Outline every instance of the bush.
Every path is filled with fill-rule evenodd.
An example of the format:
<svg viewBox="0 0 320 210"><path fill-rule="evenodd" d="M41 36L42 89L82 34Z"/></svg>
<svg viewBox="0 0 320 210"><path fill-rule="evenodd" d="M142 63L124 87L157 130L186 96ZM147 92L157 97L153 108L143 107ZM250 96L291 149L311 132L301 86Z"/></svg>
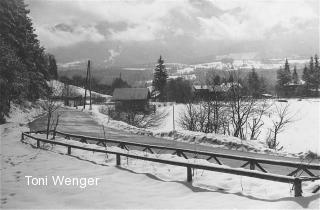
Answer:
<svg viewBox="0 0 320 210"><path fill-rule="evenodd" d="M120 111L110 107L105 107L100 110L101 113L108 115L111 119L115 120L122 121L129 124L130 125L140 128L150 128L159 127L168 115L168 113L164 111L160 112L156 112L146 113L130 111Z"/></svg>

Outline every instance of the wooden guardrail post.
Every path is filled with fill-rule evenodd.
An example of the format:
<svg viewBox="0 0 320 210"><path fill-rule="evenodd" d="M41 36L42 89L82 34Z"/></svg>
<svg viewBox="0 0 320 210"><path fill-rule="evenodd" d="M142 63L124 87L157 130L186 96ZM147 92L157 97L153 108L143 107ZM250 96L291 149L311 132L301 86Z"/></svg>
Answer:
<svg viewBox="0 0 320 210"><path fill-rule="evenodd" d="M37 140L37 148L40 148L40 142L41 141Z"/></svg>
<svg viewBox="0 0 320 210"><path fill-rule="evenodd" d="M302 196L302 187L301 180L298 178L297 177L294 181L294 189L295 197L299 197Z"/></svg>
<svg viewBox="0 0 320 210"><path fill-rule="evenodd" d="M71 146L68 146L68 155L71 155Z"/></svg>
<svg viewBox="0 0 320 210"><path fill-rule="evenodd" d="M250 161L250 170L255 170L255 162L254 161Z"/></svg>
<svg viewBox="0 0 320 210"><path fill-rule="evenodd" d="M191 167L187 167L187 182L191 182L192 180L192 172Z"/></svg>
<svg viewBox="0 0 320 210"><path fill-rule="evenodd" d="M22 131L21 137L21 141L24 140L24 133Z"/></svg>
<svg viewBox="0 0 320 210"><path fill-rule="evenodd" d="M121 158L120 154L116 154L116 163L119 167L121 164Z"/></svg>

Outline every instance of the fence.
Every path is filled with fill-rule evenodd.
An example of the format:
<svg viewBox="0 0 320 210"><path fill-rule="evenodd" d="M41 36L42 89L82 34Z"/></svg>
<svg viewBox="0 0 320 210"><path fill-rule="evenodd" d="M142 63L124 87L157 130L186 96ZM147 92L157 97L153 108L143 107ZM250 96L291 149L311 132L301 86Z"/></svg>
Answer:
<svg viewBox="0 0 320 210"><path fill-rule="evenodd" d="M211 166L199 164L190 163L161 159L137 155L120 152L109 151L100 149L88 148L83 147L56 141L39 138L31 135L30 136L31 132L23 132L21 138L22 142L26 136L37 141L37 147L40 148L40 142L48 143L67 147L67 154L71 156L72 148L77 149L108 154L112 154L116 155L116 164L121 166L121 156L131 158L160 163L172 165L177 166L186 167L187 171L187 181L190 182L192 181L192 169L201 169L203 170L219 172L231 174L251 177L273 181L280 182L288 183L292 183L294 187L295 197L302 196L302 182L307 181L312 181L320 179L320 177L296 177L288 176L266 173L244 169L240 169L230 168L219 166ZM93 137L88 137L86 138L90 139ZM72 136L71 134L66 137ZM44 131L39 132L34 133L40 133ZM59 132L60 134L63 132ZM115 142L114 140L111 141Z"/></svg>
<svg viewBox="0 0 320 210"><path fill-rule="evenodd" d="M316 170L320 171L320 165L318 164L307 163L299 162L294 162L279 160L256 158L242 156L217 153L201 151L197 151L193 150L174 147L162 146L147 144L138 143L109 139L98 138L80 135L71 134L58 131L55 130L54 136L58 134L68 139L73 138L80 139L80 141L84 143L88 143L88 141L95 141L97 145L106 146L107 143L113 143L118 144L119 147L123 149L129 150L129 146L141 147L143 151L148 151L151 153L155 153L152 149L156 149L172 151L174 152L172 153L184 158L188 159L187 153L190 154L195 154L205 156L208 161L212 159L216 161L219 165L223 165L222 161L218 158L232 159L235 160L246 161L241 167L249 166L250 170L254 170L259 169L267 174L269 172L260 165L265 164L281 166L289 167L293 168L293 171L286 175L291 176L295 176L300 172L304 172L311 177L317 176L309 170ZM53 133L54 131L50 131Z"/></svg>

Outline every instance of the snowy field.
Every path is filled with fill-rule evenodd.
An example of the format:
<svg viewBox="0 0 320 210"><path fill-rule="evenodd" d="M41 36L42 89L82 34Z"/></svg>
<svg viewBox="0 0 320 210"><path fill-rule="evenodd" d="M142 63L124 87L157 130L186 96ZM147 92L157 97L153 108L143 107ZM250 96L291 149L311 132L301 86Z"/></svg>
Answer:
<svg viewBox="0 0 320 210"><path fill-rule="evenodd" d="M319 194L314 195L310 193L317 183L303 183L304 197L294 198L291 185L232 175L196 170L193 183L186 184L186 169L167 165L123 158L121 168L115 167L115 157L111 155L107 156L100 154L77 150L72 150L73 157L65 155L67 149L58 146L45 150L39 150L20 142L21 131L27 131L26 123L40 112L36 110L22 112L16 107L15 113L8 123L1 126L1 186L1 208L29 208L51 209L62 208L102 208L106 209L131 208L151 208L182 209L223 208L278 209L319 208ZM27 180L25 176L43 177L47 176L84 177L93 177L99 179L98 184L94 186L87 186L82 188L78 185L70 186L49 184L45 186L27 186ZM188 161L178 157L164 154L161 158ZM109 150L120 150L110 146ZM76 144L82 144L78 142L67 141ZM94 144L85 146L96 147ZM132 153L139 153L137 150Z"/></svg>
<svg viewBox="0 0 320 210"><path fill-rule="evenodd" d="M288 102L290 106L289 111L293 116L294 121L285 128L284 132L280 133L278 137L281 146L283 146L285 151L292 153L301 153L308 152L309 150L320 154L320 99L303 99L300 101L297 99L289 99ZM162 132L169 131L173 129L173 107L169 103L169 106L161 107L160 110L166 110L169 114L165 121L157 130ZM267 132L271 125L271 121L269 117L264 117L264 126L262 127L262 131L258 139L260 141L264 143L268 132ZM181 104L176 104L174 108L175 110L175 127L177 131L181 131L182 129L179 125L178 121L180 116L184 109L185 105ZM278 104L283 104L283 102L278 102L275 100L270 99L268 102ZM250 142L256 142L255 140Z"/></svg>

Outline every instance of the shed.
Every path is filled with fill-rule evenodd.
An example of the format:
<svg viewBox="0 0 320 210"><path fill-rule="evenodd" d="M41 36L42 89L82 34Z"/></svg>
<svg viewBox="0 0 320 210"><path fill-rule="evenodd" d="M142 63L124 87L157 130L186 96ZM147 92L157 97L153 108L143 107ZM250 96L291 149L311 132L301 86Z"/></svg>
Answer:
<svg viewBox="0 0 320 210"><path fill-rule="evenodd" d="M116 88L113 93L113 97L112 100L115 101L115 106L116 110L127 111L148 111L149 109L149 105L150 93L148 89L149 88Z"/></svg>

